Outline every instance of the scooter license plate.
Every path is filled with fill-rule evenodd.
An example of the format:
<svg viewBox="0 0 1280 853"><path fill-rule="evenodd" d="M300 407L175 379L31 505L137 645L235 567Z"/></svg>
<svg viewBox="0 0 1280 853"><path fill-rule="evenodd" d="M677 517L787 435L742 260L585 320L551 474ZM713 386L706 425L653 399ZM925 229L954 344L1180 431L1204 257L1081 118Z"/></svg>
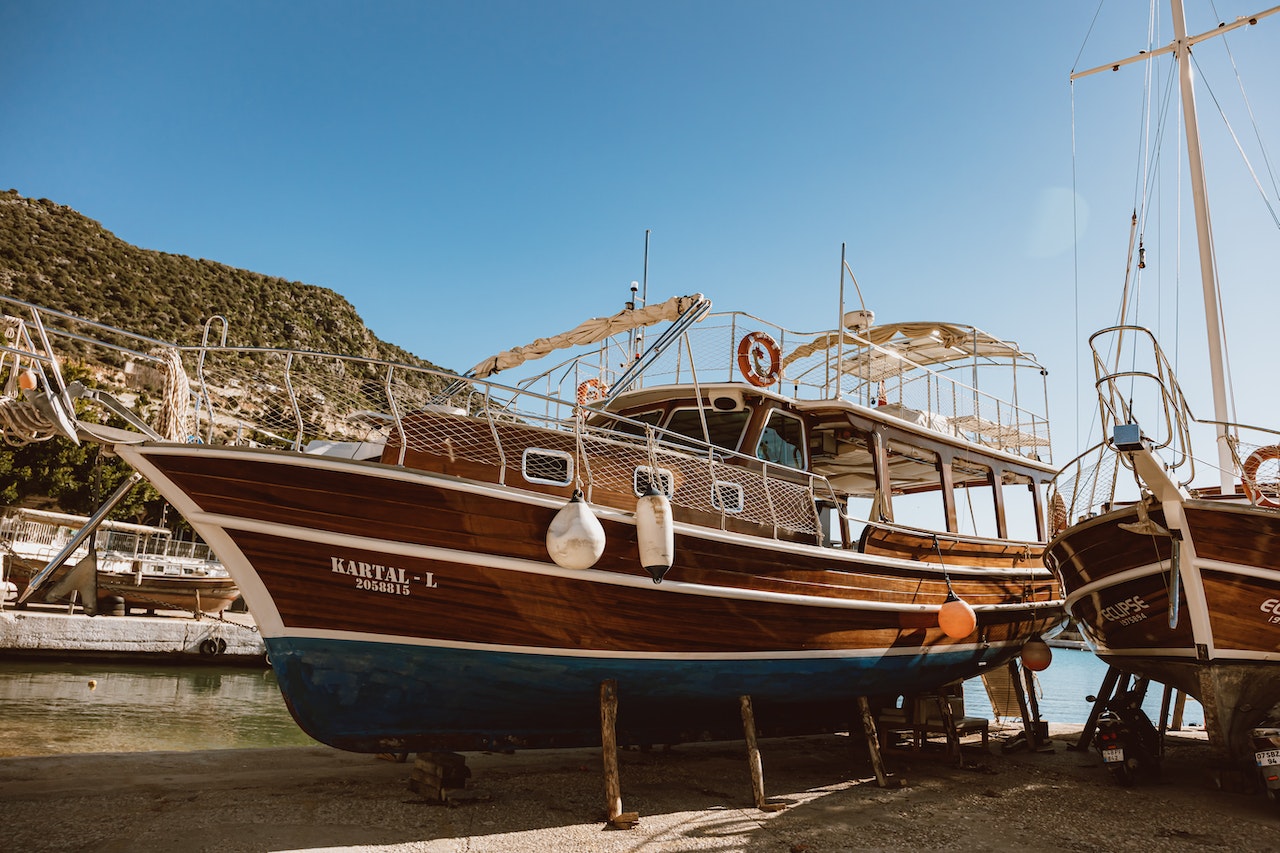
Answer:
<svg viewBox="0 0 1280 853"><path fill-rule="evenodd" d="M1123 748L1109 748L1102 751L1102 758L1105 763L1116 763L1125 761Z"/></svg>
<svg viewBox="0 0 1280 853"><path fill-rule="evenodd" d="M1258 766L1262 767L1269 766L1280 765L1280 749L1273 749L1259 751L1255 753L1255 759Z"/></svg>

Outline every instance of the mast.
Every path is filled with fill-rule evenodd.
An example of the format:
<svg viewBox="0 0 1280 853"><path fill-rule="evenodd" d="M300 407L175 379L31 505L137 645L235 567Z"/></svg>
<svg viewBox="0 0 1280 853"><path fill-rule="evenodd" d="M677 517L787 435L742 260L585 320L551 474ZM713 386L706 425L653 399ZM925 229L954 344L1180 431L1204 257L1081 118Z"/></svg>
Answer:
<svg viewBox="0 0 1280 853"><path fill-rule="evenodd" d="M1173 53L1178 67L1198 242L1215 418L1221 488L1223 494L1234 493L1235 469L1228 438L1228 428L1223 424L1228 418L1222 326L1218 310L1219 300L1204 168L1197 123L1190 51L1192 46L1206 39L1225 34L1240 27L1255 25L1259 19L1280 12L1280 6L1275 6L1250 16L1242 16L1229 23L1222 23L1213 29L1194 36L1187 35L1182 0L1170 0L1175 36L1172 45L1072 74L1070 79L1074 80L1105 70L1115 71L1124 65L1153 58L1166 53Z"/></svg>
<svg viewBox="0 0 1280 853"><path fill-rule="evenodd" d="M1225 495L1235 492L1235 467L1228 440L1228 430L1225 424L1229 417L1227 400L1221 318L1219 314L1219 296L1203 160L1198 129L1190 50L1186 29L1182 0L1171 0L1174 34L1173 50L1178 67L1193 201L1202 284L1210 371L1215 418L1221 491Z"/></svg>

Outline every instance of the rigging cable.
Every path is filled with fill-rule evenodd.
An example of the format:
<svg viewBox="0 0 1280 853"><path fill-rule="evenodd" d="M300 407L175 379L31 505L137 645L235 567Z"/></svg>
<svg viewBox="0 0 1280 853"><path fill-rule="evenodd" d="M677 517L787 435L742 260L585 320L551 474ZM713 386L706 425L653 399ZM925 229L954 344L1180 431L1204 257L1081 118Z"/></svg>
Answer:
<svg viewBox="0 0 1280 853"><path fill-rule="evenodd" d="M1072 183L1072 215L1073 237L1072 246L1074 303L1075 383L1075 417L1076 446L1081 446L1078 438L1080 413L1082 409L1080 397L1083 380L1080 374L1081 365L1080 294L1080 280L1079 245L1080 241L1079 212L1079 201L1074 80L1070 80ZM1099 0L1094 14L1071 69L1073 73L1079 67L1081 58L1101 12L1103 0ZM1091 419L1088 435L1091 439L1096 420Z"/></svg>

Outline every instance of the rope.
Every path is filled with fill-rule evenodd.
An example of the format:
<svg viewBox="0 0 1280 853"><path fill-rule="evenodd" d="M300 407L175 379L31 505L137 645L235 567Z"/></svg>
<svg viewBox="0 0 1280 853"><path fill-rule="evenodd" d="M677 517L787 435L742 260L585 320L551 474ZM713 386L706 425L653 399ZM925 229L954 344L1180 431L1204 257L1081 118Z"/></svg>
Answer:
<svg viewBox="0 0 1280 853"><path fill-rule="evenodd" d="M9 396L0 396L0 436L9 446L18 447L33 443L45 441L61 433L60 429L43 415L33 402Z"/></svg>
<svg viewBox="0 0 1280 853"><path fill-rule="evenodd" d="M184 442L194 436L196 429L195 419L191 409L191 389L189 380L182 365L181 356L177 348L156 348L148 354L163 361L165 372L165 384L162 402L158 418L158 430L167 440Z"/></svg>

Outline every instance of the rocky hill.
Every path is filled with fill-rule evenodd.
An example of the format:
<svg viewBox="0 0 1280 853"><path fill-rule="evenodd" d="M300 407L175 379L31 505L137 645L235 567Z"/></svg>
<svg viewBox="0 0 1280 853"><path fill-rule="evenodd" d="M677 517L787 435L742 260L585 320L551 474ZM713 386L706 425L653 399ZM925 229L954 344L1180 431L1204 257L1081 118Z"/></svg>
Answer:
<svg viewBox="0 0 1280 853"><path fill-rule="evenodd" d="M135 247L77 211L46 199L29 199L12 190L0 193L0 293L161 340L181 344L198 344L205 319L218 314L228 318L232 335L229 343L241 346L281 346L370 357L420 365L428 364L402 349L382 341L369 330L348 301L326 288L264 275L205 260Z"/></svg>
<svg viewBox="0 0 1280 853"><path fill-rule="evenodd" d="M292 348L361 356L421 366L435 366L379 339L364 324L351 304L332 290L239 269L211 261L139 248L123 241L95 221L70 208L46 199L29 199L12 190L0 193L0 293L168 343L199 344L206 319L217 314L228 319L230 345ZM62 438L0 450L0 504L32 506L85 514L95 511L103 498L128 473L121 461L89 443L77 446ZM113 518L158 523L165 517L164 502L144 484L113 514ZM94 384L112 372L62 349L65 375Z"/></svg>

